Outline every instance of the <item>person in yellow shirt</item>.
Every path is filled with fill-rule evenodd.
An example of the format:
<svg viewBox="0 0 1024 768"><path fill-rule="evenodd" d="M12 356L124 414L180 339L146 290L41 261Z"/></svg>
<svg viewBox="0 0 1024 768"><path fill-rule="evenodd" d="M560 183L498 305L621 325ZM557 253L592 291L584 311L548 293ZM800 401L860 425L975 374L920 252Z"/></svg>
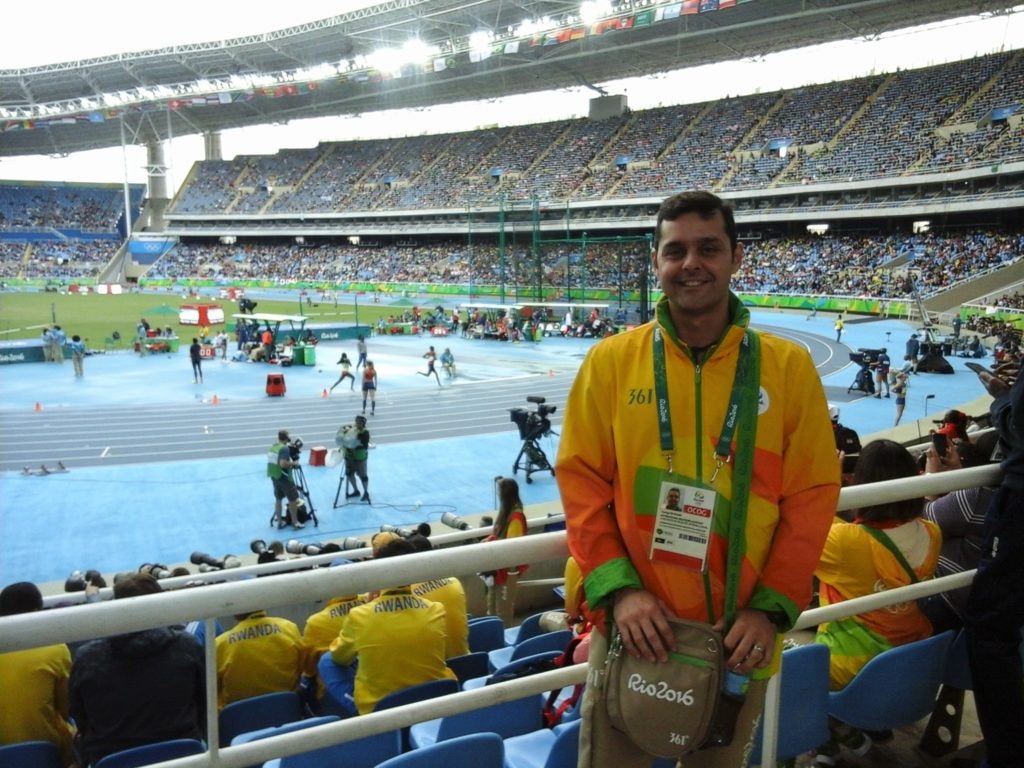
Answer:
<svg viewBox="0 0 1024 768"><path fill-rule="evenodd" d="M444 678L455 679L455 674L444 664L447 656L446 612L443 604L414 596L409 585L384 590L364 605L354 608L349 614L330 652L335 664L349 666L358 658L358 666L354 682L354 701L359 714L370 713L382 697L415 684ZM415 552L414 546L402 538L383 545L376 557L391 557Z"/></svg>
<svg viewBox="0 0 1024 768"><path fill-rule="evenodd" d="M412 593L418 597L439 602L445 607L447 620L447 658L469 654L468 637L469 630L465 589L459 579L451 577L427 580L412 586ZM406 538L418 552L433 550L429 538L419 533Z"/></svg>
<svg viewBox="0 0 1024 768"><path fill-rule="evenodd" d="M216 638L216 647L218 690L218 706L222 708L232 702L272 692L297 690L301 673L305 667L305 651L302 638L296 625L287 619L268 616L264 610L236 616L237 624Z"/></svg>
<svg viewBox="0 0 1024 768"><path fill-rule="evenodd" d="M64 643L0 654L0 690L7 692L7 702L0 709L0 746L28 741L46 741L55 745L60 752L62 763L69 766L73 761L72 748L73 729L68 721L69 713L68 681L71 667L70 651ZM41 594L37 586L29 582L18 582L5 587L0 593L0 617L41 610L43 604Z"/></svg>

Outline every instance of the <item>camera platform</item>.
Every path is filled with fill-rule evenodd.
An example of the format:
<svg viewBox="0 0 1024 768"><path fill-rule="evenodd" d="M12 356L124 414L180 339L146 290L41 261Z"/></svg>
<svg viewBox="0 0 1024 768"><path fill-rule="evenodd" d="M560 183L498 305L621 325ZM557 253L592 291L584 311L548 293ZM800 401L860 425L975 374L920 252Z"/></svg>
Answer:
<svg viewBox="0 0 1024 768"><path fill-rule="evenodd" d="M531 412L523 408L510 408L510 420L517 425L523 444L513 464L513 476L520 470L524 470L526 483L532 483L532 473L549 471L554 476L555 470L538 442L540 438L553 433L549 416L556 411L556 406L546 404L546 398L539 396L527 396L527 401L536 405L536 410Z"/></svg>

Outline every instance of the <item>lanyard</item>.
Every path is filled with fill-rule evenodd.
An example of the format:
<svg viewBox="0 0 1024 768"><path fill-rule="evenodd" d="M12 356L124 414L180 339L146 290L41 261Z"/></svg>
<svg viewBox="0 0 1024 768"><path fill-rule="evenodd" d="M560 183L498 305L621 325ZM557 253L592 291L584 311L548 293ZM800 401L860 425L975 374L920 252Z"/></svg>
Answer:
<svg viewBox="0 0 1024 768"><path fill-rule="evenodd" d="M736 607L743 553L745 549L745 527L751 480L753 475L753 458L756 436L760 377L759 362L759 337L748 329L740 344L738 358L728 407L715 452L716 468L709 482L714 483L720 469L730 461L733 438L739 422L741 438L738 442L733 476L726 579L725 616L727 626L732 624ZM668 391L666 359L662 328L656 324L653 335L653 362L657 413L661 451L671 474L674 449ZM709 614L713 613L707 574L704 575Z"/></svg>
<svg viewBox="0 0 1024 768"><path fill-rule="evenodd" d="M747 331L740 345L738 360L728 407L715 452L716 468L710 482L714 482L720 469L731 460L731 448L741 408L748 393L756 392L751 385L757 381L751 375L752 332ZM674 444L669 401L663 331L656 325L653 336L653 357L656 401L661 451L668 465L669 472L672 472L672 459L674 452Z"/></svg>

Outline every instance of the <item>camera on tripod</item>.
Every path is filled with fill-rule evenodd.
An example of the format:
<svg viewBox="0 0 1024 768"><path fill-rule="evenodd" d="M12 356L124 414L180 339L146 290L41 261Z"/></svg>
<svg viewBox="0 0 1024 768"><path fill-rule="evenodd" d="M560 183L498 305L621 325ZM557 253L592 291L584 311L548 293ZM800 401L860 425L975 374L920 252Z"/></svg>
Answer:
<svg viewBox="0 0 1024 768"><path fill-rule="evenodd" d="M849 352L849 359L854 363L866 367L877 363L879 357L882 349L858 348L858 352Z"/></svg>
<svg viewBox="0 0 1024 768"><path fill-rule="evenodd" d="M298 461L301 459L301 452L304 444L301 438L297 437L287 444L291 460Z"/></svg>
<svg viewBox="0 0 1024 768"><path fill-rule="evenodd" d="M548 417L558 409L555 405L546 405L546 398L542 396L527 396L527 402L535 404L537 409L531 412L524 408L516 408L510 409L510 420L517 425L522 440L529 440L544 436L551 432L551 423Z"/></svg>
<svg viewBox="0 0 1024 768"><path fill-rule="evenodd" d="M546 404L546 398L542 396L527 396L526 401L536 405L536 410L531 412L523 408L510 409L510 420L518 426L519 436L523 441L523 445L513 465L513 474L520 469L525 469L527 483L532 482L531 475L539 471L554 471L543 450L538 443L539 439L552 433L551 422L548 417L556 411L556 406Z"/></svg>

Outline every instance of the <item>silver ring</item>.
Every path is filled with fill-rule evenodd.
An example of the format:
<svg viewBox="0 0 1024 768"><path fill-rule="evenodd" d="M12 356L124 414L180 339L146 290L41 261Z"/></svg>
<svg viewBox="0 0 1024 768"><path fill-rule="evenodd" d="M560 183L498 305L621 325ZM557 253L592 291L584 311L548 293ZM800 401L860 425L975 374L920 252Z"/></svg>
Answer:
<svg viewBox="0 0 1024 768"><path fill-rule="evenodd" d="M752 651L755 651L759 653L763 656L765 652L765 648L761 645L760 644L756 644L752 646Z"/></svg>

